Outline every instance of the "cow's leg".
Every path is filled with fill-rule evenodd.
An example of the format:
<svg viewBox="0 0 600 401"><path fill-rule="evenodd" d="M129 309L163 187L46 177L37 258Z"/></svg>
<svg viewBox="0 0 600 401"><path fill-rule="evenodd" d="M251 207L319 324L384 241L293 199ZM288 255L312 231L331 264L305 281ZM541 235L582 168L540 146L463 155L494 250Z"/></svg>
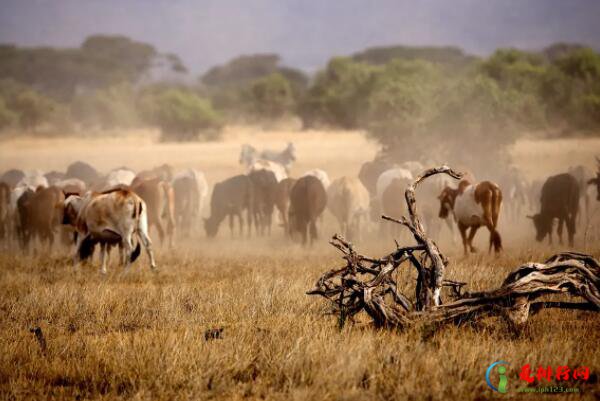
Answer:
<svg viewBox="0 0 600 401"><path fill-rule="evenodd" d="M237 215L239 226L239 234L240 238L243 238L244 228L243 214L242 212L238 212Z"/></svg>
<svg viewBox="0 0 600 401"><path fill-rule="evenodd" d="M143 230L138 230L138 236L144 247L150 260L151 265L150 266L152 270L156 269L156 263L154 255L152 248L152 243L149 237L147 232Z"/></svg>
<svg viewBox="0 0 600 401"><path fill-rule="evenodd" d="M234 238L234 216L231 212L228 216L228 220L230 229L231 238Z"/></svg>
<svg viewBox="0 0 600 401"><path fill-rule="evenodd" d="M557 232L559 240L559 244L562 245L563 243L562 236L564 220L564 217L559 217Z"/></svg>
<svg viewBox="0 0 600 401"><path fill-rule="evenodd" d="M572 215L568 215L567 218L566 223L568 235L569 246L572 247L574 246L574 237L576 230L576 217Z"/></svg>
<svg viewBox="0 0 600 401"><path fill-rule="evenodd" d="M464 252L465 255L468 255L467 240L466 232L467 228L467 226L460 222L458 222L458 226L460 234L462 239Z"/></svg>
<svg viewBox="0 0 600 401"><path fill-rule="evenodd" d="M107 271L106 266L108 257L107 252L107 244L103 242L103 243L100 244L100 257L101 267L100 271L103 275L107 273Z"/></svg>
<svg viewBox="0 0 600 401"><path fill-rule="evenodd" d="M470 252L475 253L477 252L476 248L472 244L474 237L480 226L478 225L472 225L470 229L468 239L467 241Z"/></svg>
<svg viewBox="0 0 600 401"><path fill-rule="evenodd" d="M154 222L154 224L153 224L156 228L158 233L161 246L164 245L165 230L163 228L161 223L159 222Z"/></svg>
<svg viewBox="0 0 600 401"><path fill-rule="evenodd" d="M317 226L316 223L316 219L311 219L310 224L310 244L312 245L313 242L317 240L318 236Z"/></svg>

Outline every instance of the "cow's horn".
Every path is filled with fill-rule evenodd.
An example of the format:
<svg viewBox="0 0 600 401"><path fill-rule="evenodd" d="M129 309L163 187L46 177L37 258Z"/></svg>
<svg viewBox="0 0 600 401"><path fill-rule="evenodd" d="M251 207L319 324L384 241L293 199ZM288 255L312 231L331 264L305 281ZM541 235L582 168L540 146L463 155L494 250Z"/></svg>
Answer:
<svg viewBox="0 0 600 401"><path fill-rule="evenodd" d="M530 219L534 219L534 216L532 215L527 215L526 217Z"/></svg>

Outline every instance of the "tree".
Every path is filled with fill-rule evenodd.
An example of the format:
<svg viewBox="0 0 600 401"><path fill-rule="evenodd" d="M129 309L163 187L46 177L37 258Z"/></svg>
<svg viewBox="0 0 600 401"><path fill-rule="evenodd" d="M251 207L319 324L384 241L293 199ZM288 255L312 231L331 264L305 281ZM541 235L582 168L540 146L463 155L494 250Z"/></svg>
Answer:
<svg viewBox="0 0 600 401"><path fill-rule="evenodd" d="M316 124L324 124L344 128L354 129L360 127L361 116L367 105L367 100L376 72L380 68L353 61L349 58L334 58L328 64L326 69L318 74L314 84L309 90L299 106L298 112L303 121L304 127L310 127Z"/></svg>
<svg viewBox="0 0 600 401"><path fill-rule="evenodd" d="M282 75L278 73L274 73L253 82L250 87L250 91L251 103L257 115L264 118L277 119L282 117L289 112L293 104L292 89L288 80Z"/></svg>
<svg viewBox="0 0 600 401"><path fill-rule="evenodd" d="M158 127L162 131L162 140L190 141L198 139L201 133L207 139L213 139L221 125L221 121L219 116L212 107L210 101L186 90L171 88L164 90L158 90L144 94L140 102L143 116L147 123Z"/></svg>
<svg viewBox="0 0 600 401"><path fill-rule="evenodd" d="M0 131L11 126L17 121L17 115L13 111L8 108L4 99L0 96Z"/></svg>
<svg viewBox="0 0 600 401"><path fill-rule="evenodd" d="M34 130L43 123L48 121L54 112L57 110L58 106L54 101L32 90L26 90L20 93L8 100L8 106L18 117L19 125L26 130Z"/></svg>

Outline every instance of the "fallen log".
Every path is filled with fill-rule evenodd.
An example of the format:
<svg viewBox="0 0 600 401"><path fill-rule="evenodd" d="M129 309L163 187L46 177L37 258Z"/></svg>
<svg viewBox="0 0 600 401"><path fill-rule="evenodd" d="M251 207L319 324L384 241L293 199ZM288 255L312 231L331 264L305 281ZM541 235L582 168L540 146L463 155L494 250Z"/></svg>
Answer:
<svg viewBox="0 0 600 401"><path fill-rule="evenodd" d="M313 289L308 291L307 295L320 295L330 302L333 314L337 314L340 326L360 312L366 312L376 327L403 329L420 324L459 324L490 316L502 317L513 327L520 328L530 316L545 308L558 308L576 310L600 311L600 264L590 255L572 252L560 253L552 256L544 263L525 263L509 274L498 289L479 292L464 292L465 283L443 279L448 260L442 253L434 241L428 237L418 215L415 190L423 180L435 174L445 173L457 179L462 175L445 166L425 170L406 190L405 195L409 217L393 218L385 215L381 218L404 225L412 234L416 242L415 246L399 247L382 258L374 258L357 253L352 244L335 234L329 243L341 252L346 263L343 267L331 270L318 279ZM403 265L414 267L417 272L414 303L404 294L399 291L394 272ZM583 298L586 302L533 302L543 295L565 293L573 297ZM454 299L446 304L442 302L441 292L443 287L450 288Z"/></svg>

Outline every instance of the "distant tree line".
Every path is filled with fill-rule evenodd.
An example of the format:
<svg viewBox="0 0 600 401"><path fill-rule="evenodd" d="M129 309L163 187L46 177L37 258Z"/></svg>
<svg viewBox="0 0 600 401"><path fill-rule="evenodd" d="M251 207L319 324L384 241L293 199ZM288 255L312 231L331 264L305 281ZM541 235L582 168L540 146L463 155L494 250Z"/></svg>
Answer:
<svg viewBox="0 0 600 401"><path fill-rule="evenodd" d="M550 131L564 136L571 133L597 135L600 130L600 55L590 48L569 44L555 44L539 52L529 52L513 49L500 49L487 58L474 57L455 47L413 47L399 46L371 48L347 57L334 58L311 78L298 69L283 66L277 54L244 55L212 68L195 80L178 79L188 70L176 55L159 53L153 46L121 36L96 35L86 39L78 49L25 48L0 44L0 129L58 133L92 128L107 129L153 126L160 129L165 140L214 139L224 124L232 122L268 122L294 117L299 118L305 128L322 127L361 129L382 143L387 150L399 156L420 151L436 149L438 155L458 155L470 148L493 151L501 144L510 144L524 131Z"/></svg>

